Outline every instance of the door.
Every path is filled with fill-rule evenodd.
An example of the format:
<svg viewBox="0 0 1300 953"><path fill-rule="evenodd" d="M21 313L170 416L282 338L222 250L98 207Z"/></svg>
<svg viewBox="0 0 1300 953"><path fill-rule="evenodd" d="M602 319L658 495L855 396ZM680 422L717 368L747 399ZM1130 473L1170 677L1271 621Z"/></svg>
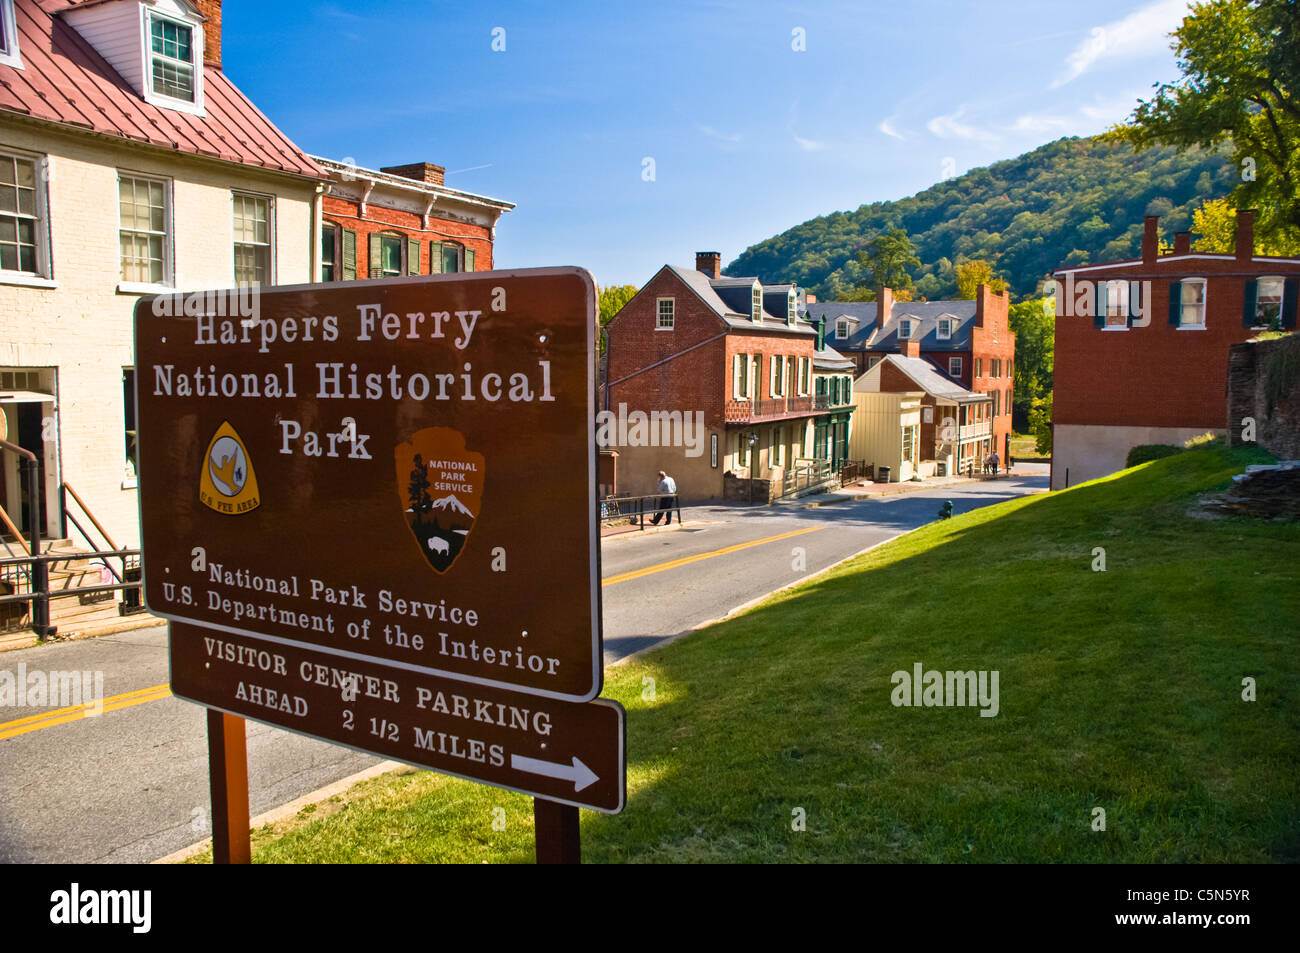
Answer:
<svg viewBox="0 0 1300 953"><path fill-rule="evenodd" d="M40 510L43 517L41 531L45 534L48 521L49 510L46 504L45 479L47 467L44 457L43 424L42 403L22 403L17 405L18 415L18 445L24 449L33 452L41 463L38 484L35 490L39 494ZM20 478L21 488L21 528L25 534L29 526L32 502L30 480Z"/></svg>

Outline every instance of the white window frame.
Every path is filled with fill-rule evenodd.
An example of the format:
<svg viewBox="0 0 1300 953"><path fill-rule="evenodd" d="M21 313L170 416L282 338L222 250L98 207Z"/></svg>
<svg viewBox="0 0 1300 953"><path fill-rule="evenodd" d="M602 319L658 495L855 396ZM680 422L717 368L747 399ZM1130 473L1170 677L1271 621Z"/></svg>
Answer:
<svg viewBox="0 0 1300 953"><path fill-rule="evenodd" d="M118 168L119 236L124 230L120 210L121 183L124 178L161 184L163 191L163 215L164 223L162 259L163 272L162 281L157 283L129 281L121 276L117 289L121 293L133 293L148 294L162 289L171 290L174 286L174 223L173 184L171 179ZM119 275L123 272L119 237L118 262Z"/></svg>
<svg viewBox="0 0 1300 953"><path fill-rule="evenodd" d="M0 0L0 18L3 28L3 47L0 47L0 64L18 69L24 69L20 53L19 44L13 0Z"/></svg>
<svg viewBox="0 0 1300 953"><path fill-rule="evenodd" d="M733 357L733 399L749 399L749 354L738 354Z"/></svg>
<svg viewBox="0 0 1300 953"><path fill-rule="evenodd" d="M756 282L751 286L751 320L755 323L761 322L762 308L762 288L760 284Z"/></svg>
<svg viewBox="0 0 1300 953"><path fill-rule="evenodd" d="M797 295L792 287L787 294L787 324L791 326L795 326L797 319Z"/></svg>
<svg viewBox="0 0 1300 953"><path fill-rule="evenodd" d="M911 326L912 324L911 320L905 319L900 321L899 325L898 334L900 340L911 340L912 334Z"/></svg>
<svg viewBox="0 0 1300 953"><path fill-rule="evenodd" d="M778 426L773 428L771 432L771 442L769 448L769 467L783 467L785 459L785 452L783 427Z"/></svg>
<svg viewBox="0 0 1300 953"><path fill-rule="evenodd" d="M836 326L836 332L835 336L837 340L847 340L850 334L848 319L837 319Z"/></svg>
<svg viewBox="0 0 1300 953"><path fill-rule="evenodd" d="M774 355L769 358L769 397L775 397L782 396L782 376L784 364L784 357L780 355Z"/></svg>
<svg viewBox="0 0 1300 953"><path fill-rule="evenodd" d="M8 270L0 269L0 284L50 288L55 287L52 277L52 257L50 253L50 235L48 193L49 163L48 156L5 148L0 154L0 161L15 160L33 163L35 176L34 199L35 203L34 226L36 271ZM15 211L13 218L24 218L28 217Z"/></svg>
<svg viewBox="0 0 1300 953"><path fill-rule="evenodd" d="M241 241L234 234L234 203L237 198L249 198L265 201L267 205L268 252L267 273L267 285L274 285L276 281L277 264L276 251L276 206L275 195L241 190L232 190L231 195L232 202L231 211L232 243L232 275L235 279L235 285L240 287L237 277L237 270L234 265L235 244L249 244Z"/></svg>
<svg viewBox="0 0 1300 953"><path fill-rule="evenodd" d="M950 377L960 377L962 373L962 356L950 356L948 362L948 373Z"/></svg>
<svg viewBox="0 0 1300 953"><path fill-rule="evenodd" d="M759 381L762 375L762 354L750 355L751 363L749 378L749 389L748 398L752 400L756 400L760 392L760 386Z"/></svg>
<svg viewBox="0 0 1300 953"><path fill-rule="evenodd" d="M656 299L656 314L655 331L673 331L675 324L675 297L661 297ZM664 304L668 304L667 324L664 323Z"/></svg>
<svg viewBox="0 0 1300 953"><path fill-rule="evenodd" d="M938 340L948 340L952 337L953 323L953 319L946 317L940 317L937 321L937 325L936 332Z"/></svg>
<svg viewBox="0 0 1300 953"><path fill-rule="evenodd" d="M1201 330L1206 329L1206 320L1208 305L1208 284L1205 278L1183 278L1180 284L1180 304L1178 329ZM1185 317L1188 304L1186 298L1186 292L1189 286L1195 286L1200 285L1201 291L1201 300L1199 304L1200 322L1186 322Z"/></svg>
<svg viewBox="0 0 1300 953"><path fill-rule="evenodd" d="M1285 277L1278 275L1269 275L1256 278L1255 317L1252 329L1266 329L1271 327L1271 321L1261 322L1259 313L1260 303L1263 296L1263 286L1265 282L1276 283L1278 287L1277 299L1278 303L1278 313L1277 317L1280 325L1281 316L1284 312L1285 302Z"/></svg>
<svg viewBox="0 0 1300 953"><path fill-rule="evenodd" d="M205 36L202 22L165 14L151 9L145 4L141 4L142 55L143 65L142 83L145 101L160 107L205 116L204 101L204 48ZM193 102L155 91L153 81L153 59L151 23L156 19L190 29L194 96Z"/></svg>

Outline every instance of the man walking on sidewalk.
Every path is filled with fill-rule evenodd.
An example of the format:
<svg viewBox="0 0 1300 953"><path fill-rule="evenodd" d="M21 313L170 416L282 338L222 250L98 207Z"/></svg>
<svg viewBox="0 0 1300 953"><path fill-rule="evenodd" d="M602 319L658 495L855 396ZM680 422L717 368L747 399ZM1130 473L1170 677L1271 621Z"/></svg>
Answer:
<svg viewBox="0 0 1300 953"><path fill-rule="evenodd" d="M666 518L665 526L670 525L672 517L672 509L675 502L674 498L677 491L674 480L661 470L659 474L660 479L657 485L657 491L660 496L659 503L659 508L651 520L652 525L658 525L661 516Z"/></svg>

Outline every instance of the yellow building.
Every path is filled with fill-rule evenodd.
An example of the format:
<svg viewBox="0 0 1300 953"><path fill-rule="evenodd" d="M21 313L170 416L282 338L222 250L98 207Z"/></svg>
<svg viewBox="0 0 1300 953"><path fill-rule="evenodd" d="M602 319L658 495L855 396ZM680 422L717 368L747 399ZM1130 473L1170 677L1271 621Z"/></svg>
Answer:
<svg viewBox="0 0 1300 953"><path fill-rule="evenodd" d="M850 454L852 459L865 462L875 468L878 482L883 480L879 468L889 467L889 482L902 482L917 476L920 456L921 408L925 392L869 392L855 391L853 395L856 410L850 440Z"/></svg>

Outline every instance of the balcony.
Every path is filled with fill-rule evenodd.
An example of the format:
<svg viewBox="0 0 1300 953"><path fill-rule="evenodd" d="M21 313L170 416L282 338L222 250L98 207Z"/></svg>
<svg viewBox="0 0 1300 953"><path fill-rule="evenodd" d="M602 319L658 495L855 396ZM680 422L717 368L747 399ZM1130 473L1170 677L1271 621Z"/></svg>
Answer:
<svg viewBox="0 0 1300 953"><path fill-rule="evenodd" d="M824 396L803 396L751 401L745 400L727 400L725 408L725 422L729 424L743 424L763 422L810 415L828 408L816 405L827 400Z"/></svg>

